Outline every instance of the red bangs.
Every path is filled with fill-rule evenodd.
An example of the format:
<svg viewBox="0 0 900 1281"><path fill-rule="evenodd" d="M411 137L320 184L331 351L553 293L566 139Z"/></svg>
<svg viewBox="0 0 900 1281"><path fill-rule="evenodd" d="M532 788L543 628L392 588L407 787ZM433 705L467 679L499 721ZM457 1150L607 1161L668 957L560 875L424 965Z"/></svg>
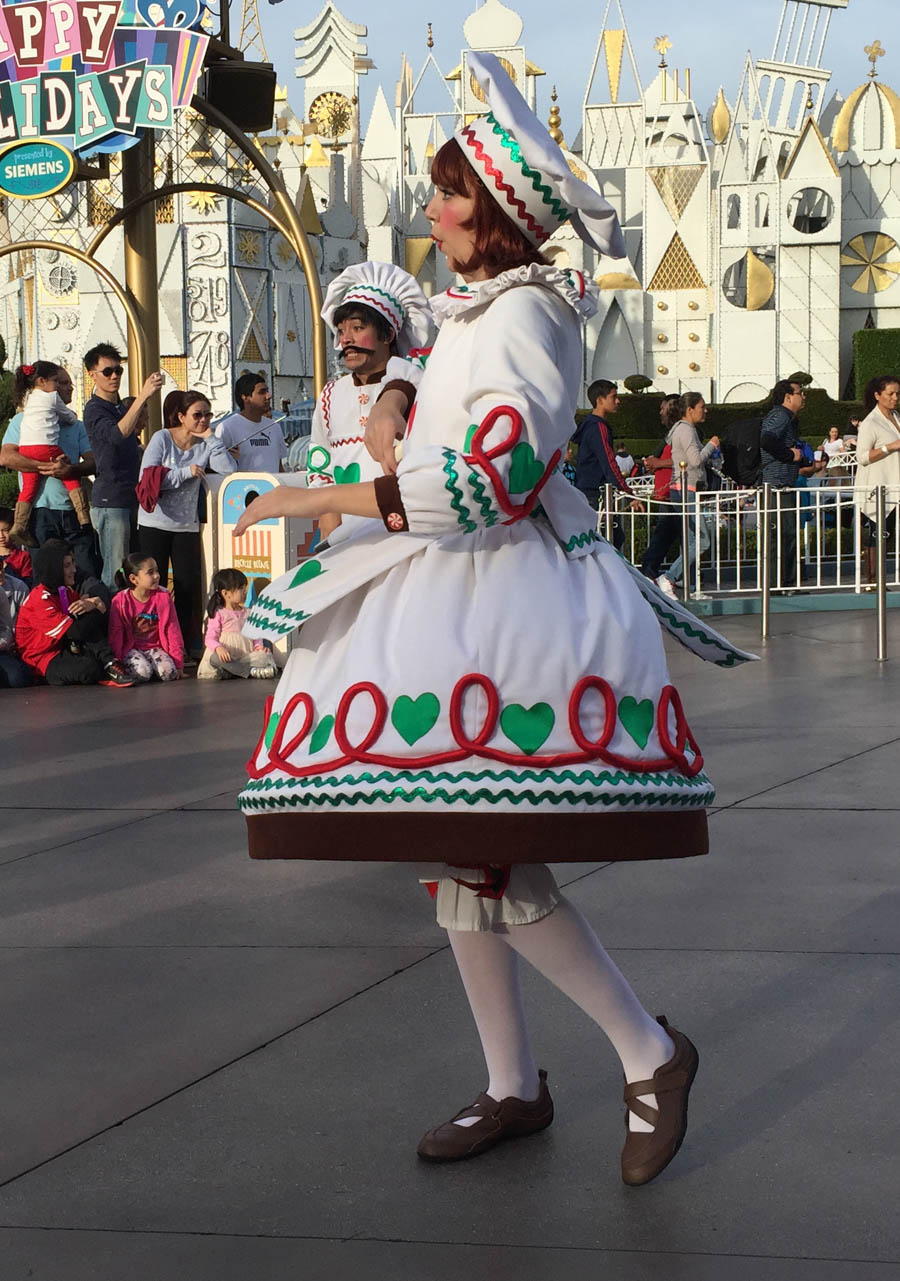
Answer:
<svg viewBox="0 0 900 1281"><path fill-rule="evenodd" d="M527 239L490 194L455 139L451 139L440 148L432 162L431 177L434 184L475 200L473 216L467 228L474 232L475 242L473 255L467 263L460 265L460 270L465 273L485 268L491 276L517 267L533 263L546 264L548 260Z"/></svg>

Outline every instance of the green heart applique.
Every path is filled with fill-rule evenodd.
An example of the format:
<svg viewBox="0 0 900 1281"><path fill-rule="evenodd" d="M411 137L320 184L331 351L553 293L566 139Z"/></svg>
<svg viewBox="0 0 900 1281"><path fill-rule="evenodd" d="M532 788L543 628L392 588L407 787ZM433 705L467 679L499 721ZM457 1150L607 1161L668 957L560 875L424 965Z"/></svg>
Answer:
<svg viewBox="0 0 900 1281"><path fill-rule="evenodd" d="M654 724L654 703L648 698L638 703L634 697L626 696L618 703L618 711L619 717L626 731L638 745L641 749L645 748Z"/></svg>
<svg viewBox="0 0 900 1281"><path fill-rule="evenodd" d="M540 459L536 459L531 445L526 442L519 442L512 451L508 490L510 494L530 493L540 481L543 475L545 468Z"/></svg>
<svg viewBox="0 0 900 1281"><path fill-rule="evenodd" d="M542 702L527 708L517 704L510 705L503 710L500 717L501 728L508 738L526 755L534 754L544 743L552 731L555 721L555 715L550 705Z"/></svg>
<svg viewBox="0 0 900 1281"><path fill-rule="evenodd" d="M331 734L336 719L331 715L326 715L318 724L312 736L309 747L309 755L315 754L323 748L327 742Z"/></svg>
<svg viewBox="0 0 900 1281"><path fill-rule="evenodd" d="M290 588L295 588L325 572L320 562L315 559L304 561L299 567L290 584Z"/></svg>
<svg viewBox="0 0 900 1281"><path fill-rule="evenodd" d="M470 453L474 437L479 428L478 424L473 424L468 428L465 439L464 446L464 453Z"/></svg>
<svg viewBox="0 0 900 1281"><path fill-rule="evenodd" d="M281 718L279 713L273 713L269 718L266 727L264 738L264 744L267 750L271 749L272 744L279 722Z"/></svg>
<svg viewBox="0 0 900 1281"><path fill-rule="evenodd" d="M335 485L357 483L360 481L360 467L359 463L350 463L346 467L334 466L334 477Z"/></svg>
<svg viewBox="0 0 900 1281"><path fill-rule="evenodd" d="M432 693L424 693L415 700L408 696L399 696L395 702L391 714L391 721L394 727L407 744L411 746L429 732L437 721L440 711L439 699Z"/></svg>

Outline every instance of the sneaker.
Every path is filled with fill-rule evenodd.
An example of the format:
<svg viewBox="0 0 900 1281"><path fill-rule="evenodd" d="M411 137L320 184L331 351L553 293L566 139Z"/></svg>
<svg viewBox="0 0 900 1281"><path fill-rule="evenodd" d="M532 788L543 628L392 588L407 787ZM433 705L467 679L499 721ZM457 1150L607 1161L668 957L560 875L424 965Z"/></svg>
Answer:
<svg viewBox="0 0 900 1281"><path fill-rule="evenodd" d="M654 581L656 586L667 596L671 599L676 600L678 599L674 586L669 578L665 575L662 575Z"/></svg>
<svg viewBox="0 0 900 1281"><path fill-rule="evenodd" d="M135 682L128 674L120 662L113 660L105 665L106 678L97 683L102 686L120 688L131 687Z"/></svg>
<svg viewBox="0 0 900 1281"><path fill-rule="evenodd" d="M274 679L277 675L277 669L273 663L268 665L252 665L250 671L250 677L260 679Z"/></svg>

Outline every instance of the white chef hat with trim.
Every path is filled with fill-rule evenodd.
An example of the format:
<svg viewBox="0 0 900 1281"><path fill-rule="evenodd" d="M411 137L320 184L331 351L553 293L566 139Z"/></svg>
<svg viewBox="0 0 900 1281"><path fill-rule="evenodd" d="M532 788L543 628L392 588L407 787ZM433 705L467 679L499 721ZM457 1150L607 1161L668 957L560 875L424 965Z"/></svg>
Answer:
<svg viewBox="0 0 900 1281"><path fill-rule="evenodd" d="M388 322L395 336L398 352L405 356L412 349L428 346L433 337L434 325L429 301L412 275L395 265L382 262L369 261L349 266L329 284L321 315L335 336L334 349L340 350L334 322L335 311L346 304L358 303L369 307Z"/></svg>
<svg viewBox="0 0 900 1281"><path fill-rule="evenodd" d="M580 237L614 259L626 256L625 243L616 213L604 197L573 174L562 151L532 111L497 57L489 52L468 54L467 65L484 94L490 112L467 123L454 137L491 196L532 244L538 247L569 219Z"/></svg>

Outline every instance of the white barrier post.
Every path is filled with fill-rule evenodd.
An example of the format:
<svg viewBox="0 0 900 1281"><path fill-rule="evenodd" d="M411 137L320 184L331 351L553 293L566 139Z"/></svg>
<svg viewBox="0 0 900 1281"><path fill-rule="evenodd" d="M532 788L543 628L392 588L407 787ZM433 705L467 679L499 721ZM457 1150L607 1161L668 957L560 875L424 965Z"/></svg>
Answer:
<svg viewBox="0 0 900 1281"><path fill-rule="evenodd" d="M685 603L689 601L690 597L689 564L688 550L689 542L689 514L687 506L687 491L686 482L687 462L683 460L679 463L680 473L682 512L682 531L681 544L682 566L682 598Z"/></svg>
<svg viewBox="0 0 900 1281"><path fill-rule="evenodd" d="M760 549L761 611L761 639L765 640L769 639L770 617L771 557L771 542L769 520L771 496L771 486L767 482L763 488L762 518L759 523L758 534Z"/></svg>
<svg viewBox="0 0 900 1281"><path fill-rule="evenodd" d="M877 662L884 662L887 658L886 548L884 535L885 517L885 486L879 485L876 490L876 517L875 521L877 545L876 572Z"/></svg>

